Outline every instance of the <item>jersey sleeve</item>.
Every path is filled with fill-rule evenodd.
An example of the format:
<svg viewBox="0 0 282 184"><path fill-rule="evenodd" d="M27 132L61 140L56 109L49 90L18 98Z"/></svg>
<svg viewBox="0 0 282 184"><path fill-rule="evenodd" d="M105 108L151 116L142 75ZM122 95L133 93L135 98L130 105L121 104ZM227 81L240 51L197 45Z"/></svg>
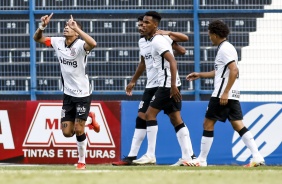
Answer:
<svg viewBox="0 0 282 184"><path fill-rule="evenodd" d="M55 50L57 47L57 45L59 41L61 38L62 37L49 37L50 41L50 46L54 48ZM47 47L46 43L46 39L45 42L45 44Z"/></svg>
<svg viewBox="0 0 282 184"><path fill-rule="evenodd" d="M169 42L167 41L165 37L161 35L157 35L153 40L152 44L152 48L156 53L157 51L158 55L162 55L168 51L169 51L169 49L171 46Z"/></svg>
<svg viewBox="0 0 282 184"><path fill-rule="evenodd" d="M142 50L142 45L144 45L144 38L140 38L138 42L139 52L140 59L142 55L144 58L143 48Z"/></svg>
<svg viewBox="0 0 282 184"><path fill-rule="evenodd" d="M163 35L166 40L171 44L169 45L172 45L174 41L172 40L170 36L166 35Z"/></svg>
<svg viewBox="0 0 282 184"><path fill-rule="evenodd" d="M222 57L222 61L226 64L230 63L232 61L237 61L237 53L235 49L235 48L228 47L230 48L223 50L221 55Z"/></svg>
<svg viewBox="0 0 282 184"><path fill-rule="evenodd" d="M87 56L90 52L91 51L86 51L84 47L84 45L87 43L83 40L79 40L79 48L78 48L81 52L86 54Z"/></svg>

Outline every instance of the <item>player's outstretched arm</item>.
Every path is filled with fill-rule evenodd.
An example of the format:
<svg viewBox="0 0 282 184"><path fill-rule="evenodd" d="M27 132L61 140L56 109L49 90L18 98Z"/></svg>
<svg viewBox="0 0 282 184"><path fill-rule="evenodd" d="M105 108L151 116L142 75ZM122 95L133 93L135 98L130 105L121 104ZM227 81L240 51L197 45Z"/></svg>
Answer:
<svg viewBox="0 0 282 184"><path fill-rule="evenodd" d="M215 75L215 71L213 70L214 71L207 72L203 72L197 73L199 72L193 72L189 74L186 76L186 80L192 81L200 78L213 78Z"/></svg>
<svg viewBox="0 0 282 184"><path fill-rule="evenodd" d="M184 34L179 32L175 32L162 30L157 30L155 34L156 36L156 34L165 35L169 35L172 40L176 42L185 42L189 40L188 36Z"/></svg>
<svg viewBox="0 0 282 184"><path fill-rule="evenodd" d="M91 50L95 47L97 46L97 44L95 40L89 35L80 29L77 24L74 20L71 14L69 21L67 23L68 26L80 35L80 36L85 42L84 48L86 51L90 51Z"/></svg>
<svg viewBox="0 0 282 184"><path fill-rule="evenodd" d="M47 37L43 36L43 32L44 30L47 26L50 21L51 17L52 19L53 14L52 12L49 16L47 15L41 17L41 24L34 34L33 38L36 42L40 43L45 44L45 40L46 38Z"/></svg>

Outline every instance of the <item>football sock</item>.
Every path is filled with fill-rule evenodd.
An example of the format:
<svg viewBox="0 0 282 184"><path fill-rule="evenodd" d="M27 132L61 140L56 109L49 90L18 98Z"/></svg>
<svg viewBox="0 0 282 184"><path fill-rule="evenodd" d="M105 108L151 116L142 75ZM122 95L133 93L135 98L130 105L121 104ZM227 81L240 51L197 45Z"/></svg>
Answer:
<svg viewBox="0 0 282 184"><path fill-rule="evenodd" d="M136 156L137 156L138 153L141 145L146 135L146 120L140 119L142 118L137 117L136 120L136 125L132 141L130 151L128 155L129 157Z"/></svg>
<svg viewBox="0 0 282 184"><path fill-rule="evenodd" d="M210 150L214 137L213 136L214 132L212 131L208 131L204 130L203 132L203 136L202 136L200 149L201 149L200 153L198 157L199 160L202 161L206 161L207 159L208 154Z"/></svg>
<svg viewBox="0 0 282 184"><path fill-rule="evenodd" d="M193 150L190 154L189 156L189 144L192 144L189 136L189 132L187 128L184 123L181 124L175 127L176 135L181 149L182 155L182 157L181 158L185 160L191 160L191 156L192 156L193 152ZM190 143L188 142L190 141Z"/></svg>
<svg viewBox="0 0 282 184"><path fill-rule="evenodd" d="M148 156L151 158L154 158L155 156L156 141L157 137L158 128L157 121L155 120L151 120L146 122L147 126L146 132L147 134L148 146L146 154Z"/></svg>
<svg viewBox="0 0 282 184"><path fill-rule="evenodd" d="M83 135L77 136L76 135L77 141L77 145L78 151L79 157L78 155L79 160L77 161L80 163L84 163L85 165L86 149L87 142L85 133L81 134Z"/></svg>
<svg viewBox="0 0 282 184"><path fill-rule="evenodd" d="M190 157L194 156L195 157L193 149L191 140L189 130L187 126L186 126L183 128L188 130L187 131L188 136L187 134L188 144L188 153Z"/></svg>
<svg viewBox="0 0 282 184"><path fill-rule="evenodd" d="M244 127L238 132L246 146L247 146L248 150L249 148L251 152L253 157L261 157L261 155L258 150L258 148L254 140L252 133L245 127Z"/></svg>

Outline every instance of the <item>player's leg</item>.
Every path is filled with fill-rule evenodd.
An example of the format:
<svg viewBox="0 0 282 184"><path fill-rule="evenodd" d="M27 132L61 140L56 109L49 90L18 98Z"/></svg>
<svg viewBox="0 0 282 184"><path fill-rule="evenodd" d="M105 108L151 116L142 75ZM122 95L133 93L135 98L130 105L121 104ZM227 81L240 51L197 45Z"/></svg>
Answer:
<svg viewBox="0 0 282 184"><path fill-rule="evenodd" d="M213 142L214 136L214 126L217 120L223 121L224 123L227 118L228 114L228 110L225 106L221 106L220 103L220 99L218 98L212 97L209 102L204 121L203 126L203 134L201 140L200 153L198 157L199 163L200 161L200 166L207 166L207 157L208 155Z"/></svg>
<svg viewBox="0 0 282 184"><path fill-rule="evenodd" d="M176 136L180 146L182 154L181 158L174 164L170 166L197 166L199 165L195 162L199 162L195 159L193 161L192 156L194 155L191 141L189 131L182 118L180 114L181 106L181 101L179 104L173 101L173 103L169 109L165 109L165 113L168 114L171 122L174 127L176 134Z"/></svg>
<svg viewBox="0 0 282 184"><path fill-rule="evenodd" d="M243 141L252 154L252 158L249 164L245 165L245 167L256 167L261 165L265 165L265 163L264 159L258 150L258 148L256 144L253 136L251 132L244 126L243 121L242 122L243 117L240 104L239 101L235 101L231 100L232 101L228 102L230 106L231 111L230 109L229 119L231 123L234 130L238 132Z"/></svg>
<svg viewBox="0 0 282 184"><path fill-rule="evenodd" d="M214 136L214 125L216 121L211 119L205 118L203 126L203 134L201 140L200 153L198 157L199 163L200 161L200 166L207 166L207 157L209 153L211 146L213 142Z"/></svg>
<svg viewBox="0 0 282 184"><path fill-rule="evenodd" d="M146 113L146 120L147 118L146 125L146 129L148 144L147 151L145 155L144 155L139 159L133 161L134 164L141 164L139 165L148 164L155 164L156 162L155 152L156 144L157 133L158 129L156 117L157 115L160 111L159 109L156 109L150 106L149 107Z"/></svg>
<svg viewBox="0 0 282 184"><path fill-rule="evenodd" d="M121 160L116 162L113 162L112 165L117 166L133 165L133 160L136 160L140 147L146 135L146 126L145 113L138 112L138 116L136 119L136 124L134 134L132 140L130 151L128 155Z"/></svg>
<svg viewBox="0 0 282 184"><path fill-rule="evenodd" d="M156 145L156 141L158 129L158 125L157 120L156 118L158 113L162 110L163 107L166 103L165 98L169 97L169 92L170 92L169 88L164 88L158 87L152 98L149 106L145 114L146 118L146 129L148 145L146 154L144 155L139 159L133 161L133 163L138 164L155 164L156 162L155 151Z"/></svg>
<svg viewBox="0 0 282 184"><path fill-rule="evenodd" d="M146 113L147 136L148 142L147 156L148 155L152 157L155 157L155 153L156 141L158 129L157 118L156 120L157 114L161 111L158 109L154 108L150 106L149 107Z"/></svg>
<svg viewBox="0 0 282 184"><path fill-rule="evenodd" d="M134 134L132 141L131 147L130 151L128 155L130 157L136 157L139 151L141 145L146 135L147 129L146 116L146 112L150 104L151 100L158 88L157 87L155 88L146 88L142 97L142 101L140 102L138 112L138 116L136 119L136 124Z"/></svg>
<svg viewBox="0 0 282 184"><path fill-rule="evenodd" d="M78 161L77 169L84 169L86 168L85 164L86 164L85 160L86 156L86 152L87 142L85 131L85 122L87 119L89 112L90 108L91 98L90 96L86 96L88 97L74 98L73 100L76 105L76 110L75 127L75 131L77 143L78 153L79 160Z"/></svg>
<svg viewBox="0 0 282 184"><path fill-rule="evenodd" d="M146 122L146 118L145 113L147 110L149 106L151 100L158 88L157 87L155 88L147 88L145 89L143 94L142 99L139 104L138 113L138 117L137 115L135 129L130 149L128 156L127 156L120 161L116 162L113 162L112 165L117 166L128 165L132 165L132 161L135 160L136 160L137 156L138 153L142 143L146 135L146 129L147 127Z"/></svg>
<svg viewBox="0 0 282 184"><path fill-rule="evenodd" d="M75 134L74 130L75 112L75 105L70 101L72 100L71 96L67 95L64 94L63 99L63 104L61 112L61 126L62 132L65 137L71 137Z"/></svg>
<svg viewBox="0 0 282 184"><path fill-rule="evenodd" d="M98 122L96 120L96 116L94 112L89 112L87 119L85 123L85 125L87 125L91 130L92 128L95 132L99 133L100 131L100 126Z"/></svg>
<svg viewBox="0 0 282 184"><path fill-rule="evenodd" d="M84 131L85 127L85 120L80 119L76 118L75 121L75 131L77 143L78 155L78 162L77 169L85 169L86 161L85 163L86 152L87 142L86 135Z"/></svg>
<svg viewBox="0 0 282 184"><path fill-rule="evenodd" d="M136 159L138 153L141 145L146 135L146 122L145 113L141 112L138 112L138 115L136 119L136 124L133 137L132 140L130 151L128 155L128 157L131 157Z"/></svg>

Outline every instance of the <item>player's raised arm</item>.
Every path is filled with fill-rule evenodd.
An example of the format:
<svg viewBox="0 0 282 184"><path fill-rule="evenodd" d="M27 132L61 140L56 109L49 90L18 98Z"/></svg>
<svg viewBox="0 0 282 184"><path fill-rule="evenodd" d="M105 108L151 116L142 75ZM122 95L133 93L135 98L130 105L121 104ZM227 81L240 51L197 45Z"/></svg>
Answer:
<svg viewBox="0 0 282 184"><path fill-rule="evenodd" d="M41 23L39 27L34 34L33 38L36 42L40 43L45 44L45 40L47 38L43 36L43 32L44 30L47 26L50 21L51 17L52 19L53 14L52 12L49 16L47 15L41 17Z"/></svg>
<svg viewBox="0 0 282 184"><path fill-rule="evenodd" d="M86 51L90 51L91 50L95 47L97 46L97 44L95 40L89 35L82 30L77 24L74 20L71 14L69 21L67 23L68 26L80 35L80 36L85 42L84 48Z"/></svg>
<svg viewBox="0 0 282 184"><path fill-rule="evenodd" d="M170 36L171 39L176 42L185 42L189 40L188 36L184 34L179 32L175 32L162 30L157 30L155 34L166 35Z"/></svg>

